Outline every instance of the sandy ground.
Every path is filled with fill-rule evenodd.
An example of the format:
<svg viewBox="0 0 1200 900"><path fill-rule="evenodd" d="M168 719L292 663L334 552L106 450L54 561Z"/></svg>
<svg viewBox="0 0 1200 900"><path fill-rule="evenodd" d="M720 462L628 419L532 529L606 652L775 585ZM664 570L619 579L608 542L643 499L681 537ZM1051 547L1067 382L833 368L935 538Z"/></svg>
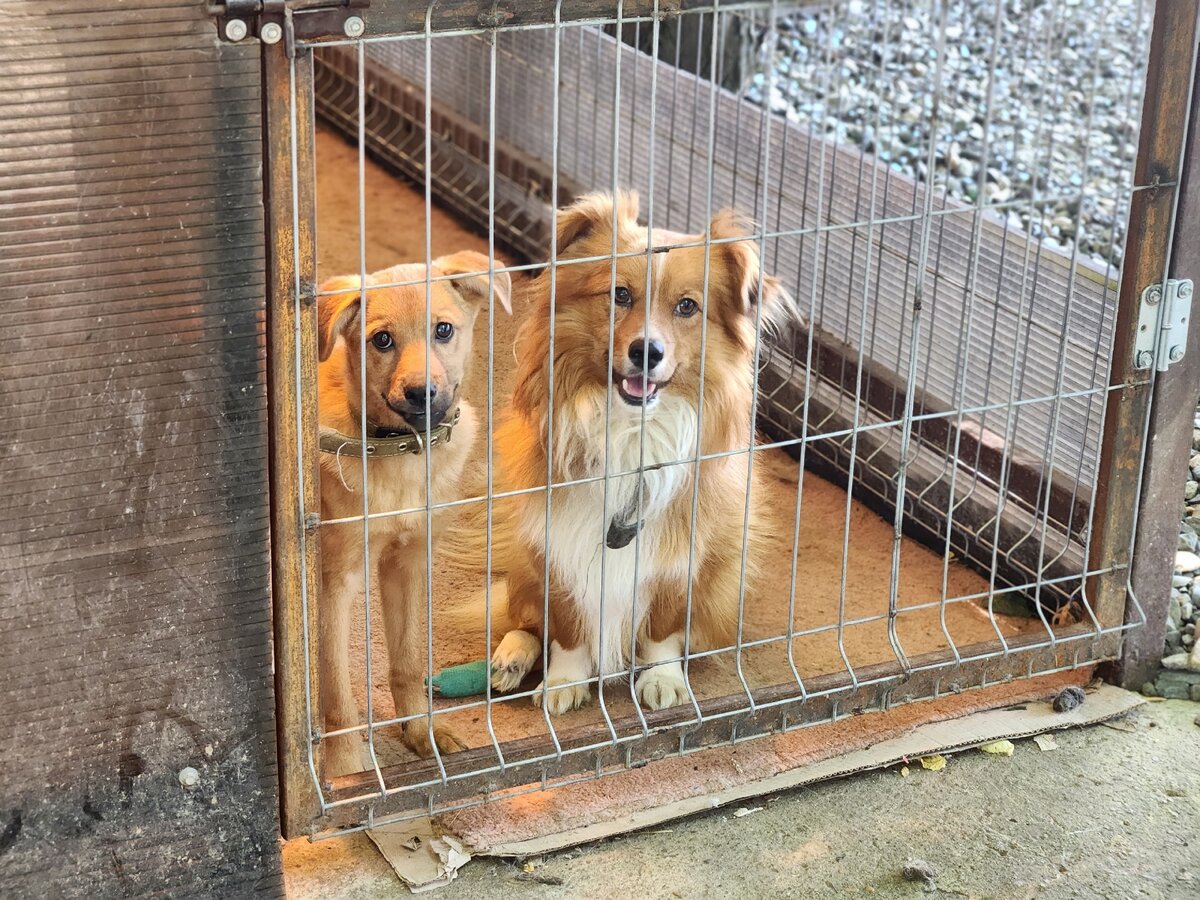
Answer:
<svg viewBox="0 0 1200 900"><path fill-rule="evenodd" d="M974 602L950 603L942 617L936 603L941 596L962 597L987 591L987 582L976 574L909 540L902 541L897 579L898 615L894 634L889 635L886 621L892 568L892 526L855 501L850 506L848 542L845 528L847 497L842 490L806 472L796 569L795 630L825 629L793 640L793 657L799 675L804 679L874 663L895 661L897 649L909 656L990 640L1042 625L1035 621L997 617L994 623ZM761 563L766 575L747 587L745 637L750 639L786 633L796 501L795 464L779 450L757 454L756 464L768 483L767 508L755 512L778 523L776 544ZM356 152L335 134L321 130L317 137L319 276L323 278L359 269L359 232ZM425 258L424 195L368 162L365 199L367 270ZM484 658L488 651L483 636L472 638L437 627L437 611L483 592L484 572L469 575L441 570L434 558L434 668ZM741 671L751 689L794 680L783 641L745 652ZM499 742L548 731L543 718L526 697L495 704L490 721ZM698 662L691 669L691 684L699 700L743 691L732 655ZM435 208L432 226L434 256L469 248L486 252L486 240ZM495 311L495 407L498 412L509 389L515 320ZM373 698L377 719L393 716L380 623L373 626ZM465 393L484 419L486 413L487 317L481 316L476 337L476 361ZM445 713L470 746L485 746L491 741L482 708ZM608 692L608 712L614 717L633 713L628 686L615 683ZM411 758L393 737L394 727L378 734L383 765ZM561 728L566 731L601 721L602 712L594 706L561 718ZM354 639L355 672L361 674L366 653L361 612ZM360 705L365 705L365 679L357 675ZM844 623L873 619L836 630L839 616ZM848 546L843 592L843 546ZM481 440L479 454L481 468L485 451ZM519 317L520 291L514 303Z"/></svg>
<svg viewBox="0 0 1200 900"><path fill-rule="evenodd" d="M940 773L913 768L905 778L895 768L821 784L747 805L762 810L740 818L727 810L534 860L536 876L561 880L561 886L521 882L516 864L490 859L474 859L440 898L581 898L636 896L640 898L842 897L1113 898L1193 898L1200 895L1200 787L1198 703L1168 701L1149 705L1134 713L1132 732L1102 726L1057 733L1058 750L1042 753L1031 740L1018 741L1013 758L993 757L972 750L954 757ZM292 841L284 850L286 891L290 900L353 900L410 896L366 837L357 835L320 842ZM938 892L929 894L900 876L909 857L923 858L938 871Z"/></svg>

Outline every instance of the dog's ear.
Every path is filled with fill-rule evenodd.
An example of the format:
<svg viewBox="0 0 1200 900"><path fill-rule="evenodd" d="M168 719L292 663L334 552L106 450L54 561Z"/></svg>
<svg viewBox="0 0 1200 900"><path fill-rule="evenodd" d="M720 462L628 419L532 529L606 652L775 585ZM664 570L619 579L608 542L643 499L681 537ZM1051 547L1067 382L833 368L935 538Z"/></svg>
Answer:
<svg viewBox="0 0 1200 900"><path fill-rule="evenodd" d="M723 268L733 304L732 314L752 322L760 316L762 327L773 332L796 315L794 304L778 279L762 273L758 242L753 236L753 227L749 220L732 210L726 209L717 213L710 222L711 239L728 242L713 245L713 257Z"/></svg>
<svg viewBox="0 0 1200 900"><path fill-rule="evenodd" d="M361 301L361 281L359 276L336 276L323 283L319 289L317 317L318 323L318 356L320 361L327 360L338 338L358 312ZM339 292L327 295L327 292Z"/></svg>
<svg viewBox="0 0 1200 900"><path fill-rule="evenodd" d="M569 246L592 234L612 235L615 208L617 227L636 224L639 211L639 196L635 191L618 192L615 201L610 193L592 193L581 196L571 205L557 211L557 252L560 257Z"/></svg>
<svg viewBox="0 0 1200 900"><path fill-rule="evenodd" d="M488 299L489 281L487 273L489 269L489 260L487 256L475 251L461 251L433 260L433 269L444 275L463 274L463 278L452 278L449 283L469 302L479 307L486 305ZM509 272L497 272L492 277L492 288L496 298L507 313L511 314L512 281Z"/></svg>

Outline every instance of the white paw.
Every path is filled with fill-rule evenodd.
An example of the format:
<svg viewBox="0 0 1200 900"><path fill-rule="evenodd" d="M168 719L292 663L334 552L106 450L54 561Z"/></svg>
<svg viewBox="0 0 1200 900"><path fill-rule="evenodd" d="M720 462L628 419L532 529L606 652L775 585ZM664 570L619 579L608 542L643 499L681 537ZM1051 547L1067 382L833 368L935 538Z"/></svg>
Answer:
<svg viewBox="0 0 1200 900"><path fill-rule="evenodd" d="M522 630L514 630L507 633L494 652L491 660L493 689L500 692L507 692L516 689L535 664L541 652L541 642L534 635Z"/></svg>
<svg viewBox="0 0 1200 900"><path fill-rule="evenodd" d="M677 663L669 663L654 667L641 673L635 683L636 690L643 705L652 710L662 709L683 704L688 701L688 693L681 666Z"/></svg>
<svg viewBox="0 0 1200 900"><path fill-rule="evenodd" d="M547 683L546 700L546 708L551 715L558 715L579 708L591 702L590 687L585 684L562 687L558 686L566 683L573 679L552 679ZM542 683L540 683L532 697L535 706L542 707Z"/></svg>

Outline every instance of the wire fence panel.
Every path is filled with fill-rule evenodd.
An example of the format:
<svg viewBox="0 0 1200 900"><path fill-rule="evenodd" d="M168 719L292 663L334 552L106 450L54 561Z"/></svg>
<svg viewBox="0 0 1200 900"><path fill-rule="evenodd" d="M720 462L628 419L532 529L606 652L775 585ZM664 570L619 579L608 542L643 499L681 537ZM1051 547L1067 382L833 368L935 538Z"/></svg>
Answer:
<svg viewBox="0 0 1200 900"><path fill-rule="evenodd" d="M1017 677L1091 665L1118 652L1128 563L1124 527L1097 499L1138 484L1146 421L1109 412L1119 397L1141 402L1154 376L1123 359L1136 278L1121 262L1127 231L1145 246L1168 247L1171 216L1148 219L1142 205L1172 188L1146 164L1181 146L1186 121L1142 114L1145 83L1193 64L1178 40L1179 10L1145 1L1022 10L1003 2L853 1L809 4L551 4L502 23L388 3L372 5L363 37L297 43L286 97L311 97L322 126L310 161L304 121L267 122L296 147L296 216L315 182L317 282L278 299L314 303L321 350L291 348L299 406L274 415L320 417L321 512L302 523L322 543L320 597L298 596L290 614L319 636L320 676L298 681L309 729L287 747L310 746L318 828L357 828L626 770L660 753L680 753ZM479 230L473 237L440 213L446 208Z"/></svg>

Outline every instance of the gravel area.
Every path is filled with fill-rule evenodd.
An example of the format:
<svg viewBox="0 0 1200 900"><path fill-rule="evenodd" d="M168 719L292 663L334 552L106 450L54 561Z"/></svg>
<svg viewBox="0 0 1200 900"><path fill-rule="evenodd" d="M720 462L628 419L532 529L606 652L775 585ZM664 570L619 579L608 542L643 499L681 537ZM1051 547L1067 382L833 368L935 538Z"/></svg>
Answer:
<svg viewBox="0 0 1200 900"><path fill-rule="evenodd" d="M776 40L760 42L760 67L746 91L752 100L762 103L768 87L767 60L773 57L775 70L770 97L771 108L830 137L876 154L898 172L926 181L932 122L937 121L933 180L955 199L974 204L979 196L1017 228L1067 252L1077 237L1081 255L1102 266L1120 264L1136 137L1150 9L1145 0L843 0L818 9L790 12L777 18ZM942 98L934 119L934 98Z"/></svg>

